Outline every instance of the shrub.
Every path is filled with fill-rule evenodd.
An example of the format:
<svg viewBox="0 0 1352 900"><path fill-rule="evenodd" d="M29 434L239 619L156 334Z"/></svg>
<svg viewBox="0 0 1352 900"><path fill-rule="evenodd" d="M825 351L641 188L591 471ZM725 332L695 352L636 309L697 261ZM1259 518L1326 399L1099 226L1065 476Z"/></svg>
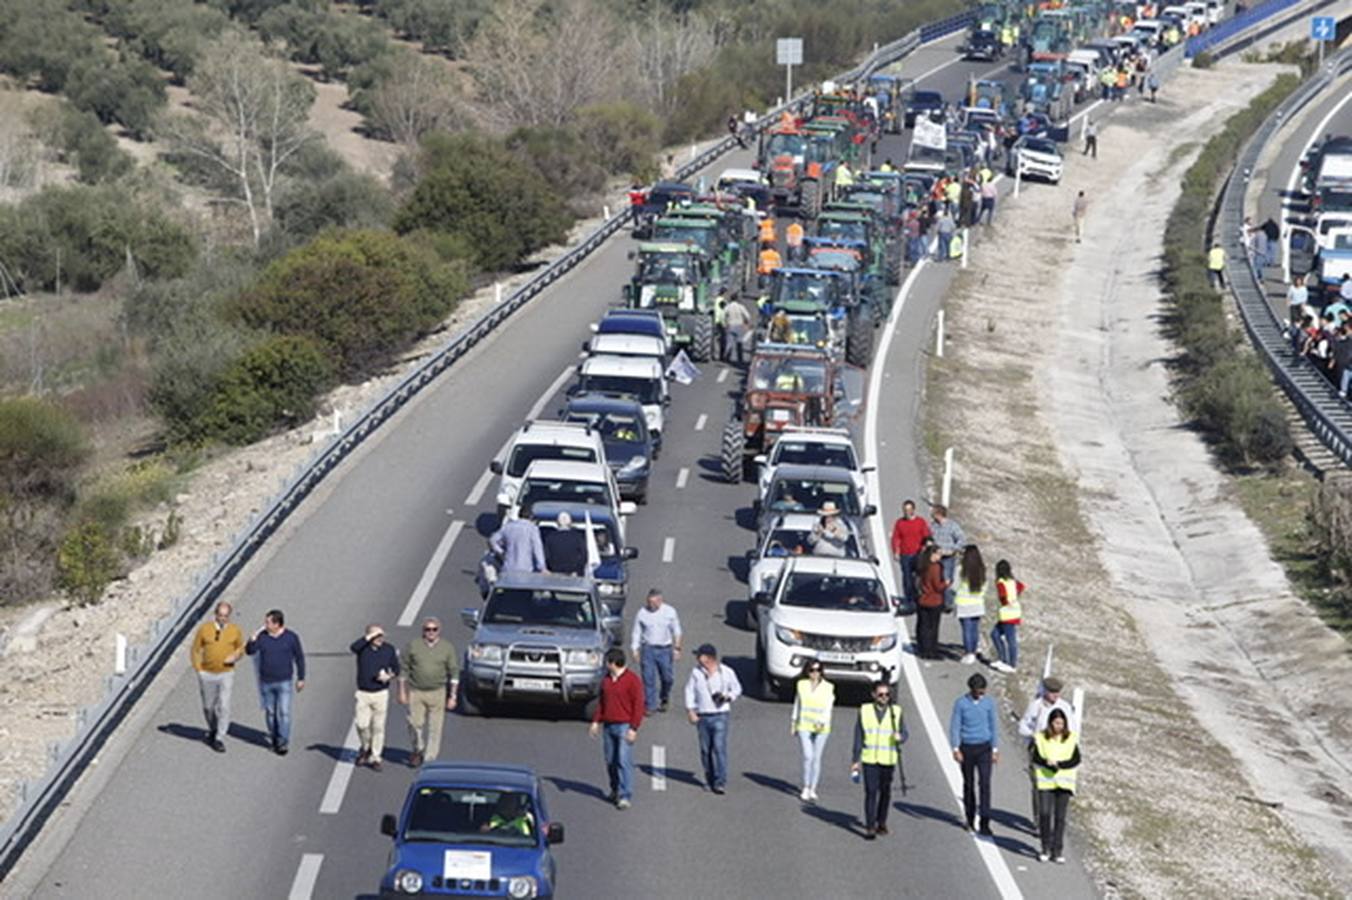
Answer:
<svg viewBox="0 0 1352 900"><path fill-rule="evenodd" d="M163 81L157 71L147 63L137 58L100 59L96 57L78 62L70 72L64 91L72 104L77 108L91 112L106 124L118 123L138 140L147 138L157 113L166 103L167 95Z"/></svg>
<svg viewBox="0 0 1352 900"><path fill-rule="evenodd" d="M583 142L609 175L630 175L645 183L658 177L656 158L660 148L661 125L656 116L630 103L616 103L579 109L575 128Z"/></svg>
<svg viewBox="0 0 1352 900"><path fill-rule="evenodd" d="M198 418L214 393L219 377L243 355L247 342L240 330L223 321L207 309L198 309L194 313L173 319L156 343L152 363L149 401L164 423L167 436L172 443L200 443L197 427Z"/></svg>
<svg viewBox="0 0 1352 900"><path fill-rule="evenodd" d="M122 574L123 563L114 535L94 520L82 520L68 532L62 541L57 554L57 586L80 606L92 605L97 602L110 582Z"/></svg>
<svg viewBox="0 0 1352 900"><path fill-rule="evenodd" d="M67 102L35 108L30 115L30 122L42 142L57 151L60 160L76 168L78 179L84 184L94 184L115 179L128 172L134 167L134 159L122 150L93 113L78 110Z"/></svg>
<svg viewBox="0 0 1352 900"><path fill-rule="evenodd" d="M131 333L148 341L152 349L183 322L196 318L213 323L228 301L248 287L257 275L257 267L250 255L238 250L217 250L211 256L199 258L190 271L178 278L143 281L131 290L123 302L121 321Z"/></svg>
<svg viewBox="0 0 1352 900"><path fill-rule="evenodd" d="M312 337L332 360L336 373L347 380L362 377L385 365L414 338L440 321L456 304L468 286L464 266L445 263L426 248L383 231L361 230L326 232L270 265L255 285L232 304L232 317L249 327L286 335Z"/></svg>
<svg viewBox="0 0 1352 900"><path fill-rule="evenodd" d="M292 427L314 416L316 397L332 383L333 367L319 345L309 338L290 336L268 337L252 348L223 373L198 421L198 434L238 445L246 444L260 439L278 427Z"/></svg>
<svg viewBox="0 0 1352 900"><path fill-rule="evenodd" d="M1213 67L1215 63L1215 57L1209 51L1202 51L1193 57L1192 66L1198 69L1209 69Z"/></svg>
<svg viewBox="0 0 1352 900"><path fill-rule="evenodd" d="M1284 413L1261 364L1249 354L1232 354L1208 368L1184 389L1185 408L1213 432L1221 458L1232 465L1249 466L1255 463L1274 464L1291 452L1292 445Z"/></svg>
<svg viewBox="0 0 1352 900"><path fill-rule="evenodd" d="M387 226L394 215L395 203L389 190L376 177L352 172L343 172L318 184L289 186L279 199L274 209L274 226L291 239L307 239L328 228L375 228Z"/></svg>
<svg viewBox="0 0 1352 900"><path fill-rule="evenodd" d="M564 239L571 221L557 192L534 168L511 153L503 142L480 134L434 135L424 141L421 158L421 179L395 219L395 229L403 233L425 228L462 235L474 252L474 261L484 268L498 270L511 267L540 248Z"/></svg>

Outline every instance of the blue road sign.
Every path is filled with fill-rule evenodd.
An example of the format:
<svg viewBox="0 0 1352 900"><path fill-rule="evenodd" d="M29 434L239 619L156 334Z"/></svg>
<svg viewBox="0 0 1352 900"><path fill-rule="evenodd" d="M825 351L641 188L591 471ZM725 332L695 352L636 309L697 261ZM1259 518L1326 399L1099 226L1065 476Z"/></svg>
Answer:
<svg viewBox="0 0 1352 900"><path fill-rule="evenodd" d="M1319 41L1330 41L1335 39L1336 25L1334 17L1328 16L1316 16L1311 18L1311 35L1314 40Z"/></svg>

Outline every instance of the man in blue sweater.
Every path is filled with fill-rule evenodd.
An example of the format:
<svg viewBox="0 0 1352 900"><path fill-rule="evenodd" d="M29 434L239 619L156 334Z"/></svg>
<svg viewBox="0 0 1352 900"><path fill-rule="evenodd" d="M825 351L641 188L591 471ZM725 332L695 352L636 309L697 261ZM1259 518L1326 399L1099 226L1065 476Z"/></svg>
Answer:
<svg viewBox="0 0 1352 900"><path fill-rule="evenodd" d="M990 821L991 767L999 758L995 703L986 694L987 682L981 674L973 674L968 680L969 693L962 695L955 701L950 719L949 735L954 759L961 765L963 780L963 803L967 828L984 836L992 836ZM975 780L979 774L979 810ZM976 830L976 820L979 811L980 829Z"/></svg>
<svg viewBox="0 0 1352 900"><path fill-rule="evenodd" d="M382 755L384 746L390 684L401 673L397 650L387 642L382 626L374 623L367 626L364 636L351 644L350 649L357 657L357 688L355 696L355 724L360 743L356 766L368 765L377 772L383 768Z"/></svg>
<svg viewBox="0 0 1352 900"><path fill-rule="evenodd" d="M272 747L278 755L286 755L290 736L294 673L294 691L298 692L304 689L305 659L300 639L296 633L285 628L283 611L273 609L266 614L264 626L256 631L246 645L246 654L258 656L257 666L260 699L266 720Z"/></svg>

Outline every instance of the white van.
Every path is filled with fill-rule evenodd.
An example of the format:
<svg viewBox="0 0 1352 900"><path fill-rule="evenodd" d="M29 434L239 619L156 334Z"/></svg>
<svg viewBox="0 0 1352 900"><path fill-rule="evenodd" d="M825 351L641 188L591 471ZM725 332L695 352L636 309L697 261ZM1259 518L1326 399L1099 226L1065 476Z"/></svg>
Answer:
<svg viewBox="0 0 1352 900"><path fill-rule="evenodd" d="M648 429L659 438L663 431L665 406L670 402L664 368L659 360L651 358L608 356L593 356L581 363L578 368L579 379L574 393L591 393L631 399L641 404Z"/></svg>

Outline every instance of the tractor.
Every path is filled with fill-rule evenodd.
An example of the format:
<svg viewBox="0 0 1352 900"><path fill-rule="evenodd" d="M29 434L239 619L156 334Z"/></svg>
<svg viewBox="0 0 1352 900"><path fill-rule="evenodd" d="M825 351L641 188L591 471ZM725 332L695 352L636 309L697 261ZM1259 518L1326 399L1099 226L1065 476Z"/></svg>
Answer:
<svg viewBox="0 0 1352 900"><path fill-rule="evenodd" d="M726 202L700 201L688 206L680 206L669 211L663 219L669 224L681 221L697 221L712 220L718 224L717 253L707 249L718 261L720 271L728 281L727 288L731 293L741 293L748 288L755 273L756 216L745 207L744 203L730 199Z"/></svg>
<svg viewBox="0 0 1352 900"><path fill-rule="evenodd" d="M707 256L698 246L684 243L644 243L632 255L637 261L635 274L623 290L626 305L631 308L660 311L670 344L686 349L692 360L707 361L714 356L714 306L719 292L711 277L711 266Z"/></svg>
<svg viewBox="0 0 1352 900"><path fill-rule="evenodd" d="M798 212L808 218L814 218L834 182L835 168L843 154L843 143L838 138L839 129L828 126L800 126L794 123L780 123L763 134L759 154L759 168L769 175L772 196L776 206Z"/></svg>

